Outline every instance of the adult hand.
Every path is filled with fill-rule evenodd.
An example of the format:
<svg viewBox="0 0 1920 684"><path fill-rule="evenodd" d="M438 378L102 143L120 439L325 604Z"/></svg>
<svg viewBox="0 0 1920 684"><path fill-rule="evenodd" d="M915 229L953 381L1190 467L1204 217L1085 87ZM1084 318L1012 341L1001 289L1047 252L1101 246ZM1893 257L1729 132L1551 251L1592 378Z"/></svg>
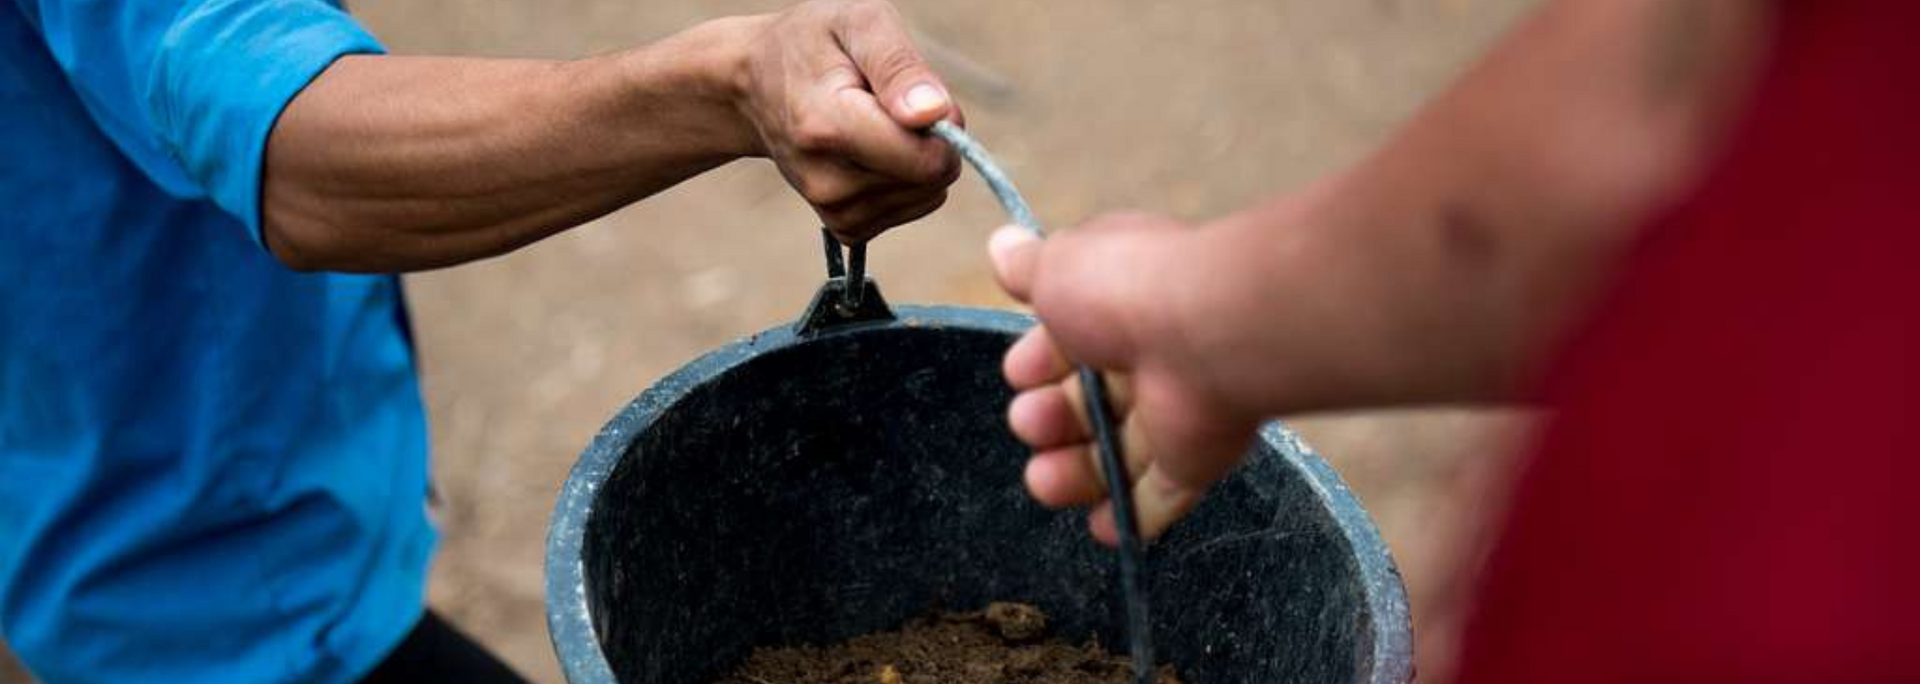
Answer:
<svg viewBox="0 0 1920 684"><path fill-rule="evenodd" d="M760 152L772 158L790 184L813 206L827 228L845 243L860 243L889 228L924 216L945 203L946 187L959 176L959 159L944 143L916 132L942 119L962 122L961 114L946 88L917 52L898 12L890 4L873 0L815 0L766 18L747 56L743 110L759 134Z"/></svg>
<svg viewBox="0 0 1920 684"><path fill-rule="evenodd" d="M1110 400L1118 417L1140 527L1146 538L1156 538L1195 505L1210 486L1234 467L1255 433L1260 415L1242 408L1225 384L1214 380L1222 371L1184 317L1190 312L1210 308L1191 301L1181 284L1208 279L1197 270L1209 264L1201 231L1154 215L1113 215L1041 241L1023 229L1010 226L995 232L989 246L997 279L1014 298L1031 305L1043 323L1019 339L1005 356L1004 376L1018 392L1007 416L1014 434L1036 452L1025 469L1025 482L1034 499L1050 507L1095 506L1089 521L1096 539L1115 544L1115 528L1104 479L1092 441L1082 391L1069 360L1091 364L1107 372Z"/></svg>

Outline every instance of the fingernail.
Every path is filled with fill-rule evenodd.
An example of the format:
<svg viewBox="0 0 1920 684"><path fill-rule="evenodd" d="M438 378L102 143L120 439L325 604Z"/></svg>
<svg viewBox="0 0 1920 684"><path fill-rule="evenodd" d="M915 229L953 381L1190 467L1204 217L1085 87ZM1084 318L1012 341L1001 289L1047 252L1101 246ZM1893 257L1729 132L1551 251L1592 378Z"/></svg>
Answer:
<svg viewBox="0 0 1920 684"><path fill-rule="evenodd" d="M909 89L904 98L904 104L911 114L919 115L941 111L948 106L948 99L946 94L939 88L930 84L920 84Z"/></svg>
<svg viewBox="0 0 1920 684"><path fill-rule="evenodd" d="M991 256L995 262L1004 262L1010 253L1038 239L1030 231L1017 226L1007 225L1001 227L991 234L988 247Z"/></svg>

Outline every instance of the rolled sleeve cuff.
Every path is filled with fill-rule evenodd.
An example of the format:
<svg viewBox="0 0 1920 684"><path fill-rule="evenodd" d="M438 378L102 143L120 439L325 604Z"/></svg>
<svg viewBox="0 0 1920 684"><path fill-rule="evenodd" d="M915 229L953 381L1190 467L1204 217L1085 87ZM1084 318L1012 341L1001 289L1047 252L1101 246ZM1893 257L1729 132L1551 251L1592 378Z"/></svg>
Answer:
<svg viewBox="0 0 1920 684"><path fill-rule="evenodd" d="M218 206L242 221L257 244L263 244L260 200L265 148L274 123L289 102L335 60L347 54L382 54L385 48L344 11L322 0L214 0L187 7L163 36L151 75L153 116L166 143L188 173L203 186Z"/></svg>

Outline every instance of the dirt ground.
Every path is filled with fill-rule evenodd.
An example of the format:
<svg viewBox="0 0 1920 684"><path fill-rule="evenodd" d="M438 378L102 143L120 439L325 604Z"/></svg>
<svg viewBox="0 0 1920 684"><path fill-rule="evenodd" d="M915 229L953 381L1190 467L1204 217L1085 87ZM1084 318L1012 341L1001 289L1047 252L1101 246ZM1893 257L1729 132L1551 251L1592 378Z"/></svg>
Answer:
<svg viewBox="0 0 1920 684"><path fill-rule="evenodd" d="M972 130L1007 164L1046 223L1062 227L1107 209L1138 208L1199 220L1299 185L1364 153L1535 0L1047 0L898 0L967 108ZM548 514L565 473L600 423L652 381L705 350L796 316L821 276L815 221L767 162L736 163L595 223L503 258L409 278L443 497L443 545L431 579L430 602L539 682L561 682L548 644L542 606L542 551ZM1292 422L1348 479L1381 524L1413 595L1422 682L1445 681L1460 595L1455 572L1472 547L1507 445L1524 427L1516 416L1440 410L1312 418ZM642 43L710 17L775 9L781 2L743 0L355 0L353 9L395 52L566 58ZM983 242L1000 212L969 175L941 213L891 234L872 247L871 268L893 301L1005 306L986 273Z"/></svg>

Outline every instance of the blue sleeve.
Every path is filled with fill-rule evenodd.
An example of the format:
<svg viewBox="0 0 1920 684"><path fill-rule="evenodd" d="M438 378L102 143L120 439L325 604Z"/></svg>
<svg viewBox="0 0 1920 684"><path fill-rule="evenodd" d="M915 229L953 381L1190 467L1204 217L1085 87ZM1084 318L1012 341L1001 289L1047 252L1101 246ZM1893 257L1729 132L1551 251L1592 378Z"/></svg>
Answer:
<svg viewBox="0 0 1920 684"><path fill-rule="evenodd" d="M172 195L208 198L243 222L256 240L260 240L260 183L266 140L280 112L302 88L341 55L383 52L382 45L330 0L13 0L37 30L96 123L141 171Z"/></svg>

